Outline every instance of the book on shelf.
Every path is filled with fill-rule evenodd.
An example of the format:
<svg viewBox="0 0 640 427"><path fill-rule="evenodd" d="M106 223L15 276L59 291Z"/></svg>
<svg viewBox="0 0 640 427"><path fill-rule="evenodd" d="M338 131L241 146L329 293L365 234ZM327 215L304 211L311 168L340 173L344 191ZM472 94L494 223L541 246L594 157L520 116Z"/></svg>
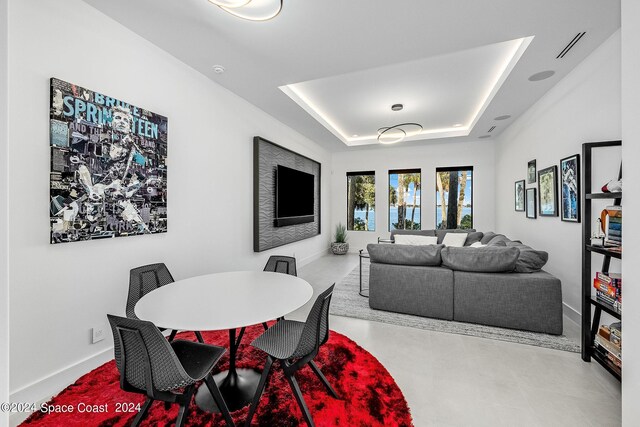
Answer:
<svg viewBox="0 0 640 427"><path fill-rule="evenodd" d="M602 231L606 231L605 246L620 246L622 243L622 207L614 205L615 206L608 206L602 211L601 216Z"/></svg>
<svg viewBox="0 0 640 427"><path fill-rule="evenodd" d="M612 353L608 352L605 348L598 345L599 344L594 344L595 351L601 358L606 360L611 363L619 375L620 373L621 375L622 363L621 359L616 358Z"/></svg>
<svg viewBox="0 0 640 427"><path fill-rule="evenodd" d="M597 272L596 277L599 280L604 283L605 283L616 286L620 286L622 282L622 275L619 273L611 273Z"/></svg>
<svg viewBox="0 0 640 427"><path fill-rule="evenodd" d="M601 281L597 279L594 279L594 288L599 291L608 296L615 299L620 293L620 289L612 285L610 285Z"/></svg>
<svg viewBox="0 0 640 427"><path fill-rule="evenodd" d="M608 352L621 361L621 348L618 346L603 338L599 335L595 335L594 343L604 348Z"/></svg>
<svg viewBox="0 0 640 427"><path fill-rule="evenodd" d="M596 300L607 304L620 311L622 310L621 303L622 305L621 301L619 301L615 298L610 297L609 295L605 294L600 291L596 291Z"/></svg>

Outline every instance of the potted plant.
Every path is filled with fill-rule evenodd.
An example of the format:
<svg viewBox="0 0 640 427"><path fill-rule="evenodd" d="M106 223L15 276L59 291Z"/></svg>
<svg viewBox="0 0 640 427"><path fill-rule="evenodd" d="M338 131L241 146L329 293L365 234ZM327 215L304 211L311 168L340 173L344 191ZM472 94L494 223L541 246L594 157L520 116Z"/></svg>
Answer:
<svg viewBox="0 0 640 427"><path fill-rule="evenodd" d="M347 238L346 227L340 222L336 227L335 237L335 241L331 243L331 249L334 254L339 255L343 255L347 253L349 249L349 244L346 242Z"/></svg>

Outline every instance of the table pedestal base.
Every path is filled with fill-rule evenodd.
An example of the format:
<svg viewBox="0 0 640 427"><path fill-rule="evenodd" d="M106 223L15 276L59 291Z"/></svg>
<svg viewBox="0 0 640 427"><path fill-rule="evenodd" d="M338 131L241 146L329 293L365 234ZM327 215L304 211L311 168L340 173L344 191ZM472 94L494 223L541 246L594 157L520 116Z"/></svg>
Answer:
<svg viewBox="0 0 640 427"><path fill-rule="evenodd" d="M254 397L260 379L261 373L251 369L236 369L235 372L224 371L214 375L214 379L218 385L228 407L230 412L232 412L250 404ZM198 407L204 411L209 412L220 412L209 391L206 384L202 383L197 392L195 400Z"/></svg>

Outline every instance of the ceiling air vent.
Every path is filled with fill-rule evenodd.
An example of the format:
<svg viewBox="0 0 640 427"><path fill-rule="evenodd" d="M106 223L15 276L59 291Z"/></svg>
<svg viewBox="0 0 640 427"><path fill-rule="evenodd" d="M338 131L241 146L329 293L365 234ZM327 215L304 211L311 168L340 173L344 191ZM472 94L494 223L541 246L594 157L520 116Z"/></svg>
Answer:
<svg viewBox="0 0 640 427"><path fill-rule="evenodd" d="M577 43L586 33L587 32L580 32L582 33L578 33L558 55L555 59L562 59Z"/></svg>
<svg viewBox="0 0 640 427"><path fill-rule="evenodd" d="M496 127L495 125L491 127L488 131L488 133L492 132Z"/></svg>

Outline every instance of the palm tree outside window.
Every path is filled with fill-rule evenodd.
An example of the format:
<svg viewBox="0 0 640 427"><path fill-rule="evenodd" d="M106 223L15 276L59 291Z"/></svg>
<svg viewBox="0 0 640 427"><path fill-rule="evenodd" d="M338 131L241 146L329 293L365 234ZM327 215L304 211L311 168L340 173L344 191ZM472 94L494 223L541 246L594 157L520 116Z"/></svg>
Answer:
<svg viewBox="0 0 640 427"><path fill-rule="evenodd" d="M436 229L473 229L473 166L465 166L463 167L454 167L436 168Z"/></svg>
<svg viewBox="0 0 640 427"><path fill-rule="evenodd" d="M371 171L365 172L347 172L347 230L356 231L375 231L375 172Z"/></svg>
<svg viewBox="0 0 640 427"><path fill-rule="evenodd" d="M421 169L405 169L401 170L389 170L389 231L397 229L421 230L421 189L422 185L421 180Z"/></svg>

